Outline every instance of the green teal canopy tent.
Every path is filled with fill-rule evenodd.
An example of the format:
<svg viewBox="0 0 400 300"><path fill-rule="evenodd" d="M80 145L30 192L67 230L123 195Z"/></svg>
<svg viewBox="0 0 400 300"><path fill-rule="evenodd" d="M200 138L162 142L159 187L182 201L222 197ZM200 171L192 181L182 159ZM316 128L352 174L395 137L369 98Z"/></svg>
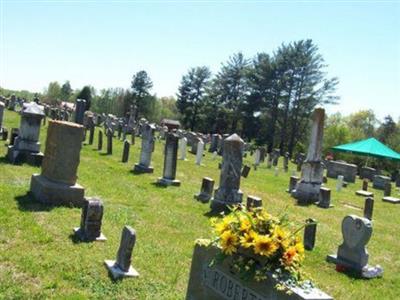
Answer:
<svg viewBox="0 0 400 300"><path fill-rule="evenodd" d="M346 152L361 155L380 158L385 158L400 161L400 154L393 150L374 138L370 138L368 139L359 141L347 144L336 146L332 148L335 151Z"/></svg>

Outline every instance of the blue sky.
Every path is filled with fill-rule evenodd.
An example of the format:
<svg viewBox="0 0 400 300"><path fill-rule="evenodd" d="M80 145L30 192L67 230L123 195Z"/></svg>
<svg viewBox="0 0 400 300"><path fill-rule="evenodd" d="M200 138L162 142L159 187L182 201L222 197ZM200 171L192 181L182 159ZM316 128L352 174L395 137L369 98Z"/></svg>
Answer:
<svg viewBox="0 0 400 300"><path fill-rule="evenodd" d="M175 95L182 75L192 66L208 65L213 72L217 72L222 62L235 52L242 51L249 59L259 52L272 53L281 43L310 38L317 44L328 65L328 76L339 76L340 82L337 93L341 98L340 105L328 107L330 113L338 111L347 114L362 109L373 109L380 119L389 114L396 118L400 118L400 1L178 1L38 1L0 0L0 47L0 86L12 89L26 89L34 91L43 91L50 81L70 81L73 88L80 88L88 83L98 89L112 87L129 87L132 74L143 69L148 72L154 83L153 92L160 96Z"/></svg>

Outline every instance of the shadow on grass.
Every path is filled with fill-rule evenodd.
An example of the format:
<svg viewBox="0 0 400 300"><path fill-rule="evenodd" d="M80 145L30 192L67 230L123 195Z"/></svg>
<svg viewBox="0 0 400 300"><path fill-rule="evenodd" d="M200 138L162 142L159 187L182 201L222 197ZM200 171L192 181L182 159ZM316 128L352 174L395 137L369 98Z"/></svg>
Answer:
<svg viewBox="0 0 400 300"><path fill-rule="evenodd" d="M9 163L8 159L4 156L5 157L0 157L0 164L9 164Z"/></svg>
<svg viewBox="0 0 400 300"><path fill-rule="evenodd" d="M168 187L167 185L160 183L157 181L156 182L152 182L151 184L156 187L160 188L164 188L164 189Z"/></svg>
<svg viewBox="0 0 400 300"><path fill-rule="evenodd" d="M15 199L16 200L18 204L18 208L22 211L29 211L33 212L40 211L50 211L56 206L40 203L35 200L30 192L28 192L28 193L24 195L16 196Z"/></svg>
<svg viewBox="0 0 400 300"><path fill-rule="evenodd" d="M111 153L112 154L107 153L100 153L101 156L110 156L113 154Z"/></svg>

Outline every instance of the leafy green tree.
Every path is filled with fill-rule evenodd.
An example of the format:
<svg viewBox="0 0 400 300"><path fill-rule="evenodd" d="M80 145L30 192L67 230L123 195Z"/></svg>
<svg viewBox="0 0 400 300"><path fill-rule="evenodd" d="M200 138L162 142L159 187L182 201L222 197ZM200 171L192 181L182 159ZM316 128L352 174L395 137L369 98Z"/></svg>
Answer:
<svg viewBox="0 0 400 300"><path fill-rule="evenodd" d="M153 86L152 82L146 71L143 70L136 73L133 77L131 82L132 96L132 104L136 104L137 108L137 118L139 115L139 113L144 116L147 116L149 112L154 105L154 97L149 93Z"/></svg>
<svg viewBox="0 0 400 300"><path fill-rule="evenodd" d="M201 110L205 104L208 96L208 89L210 82L211 73L207 66L192 68L182 78L180 85L178 89L177 100L176 104L179 111L181 113L184 126L189 127L192 131L195 130L199 118L199 114Z"/></svg>
<svg viewBox="0 0 400 300"><path fill-rule="evenodd" d="M66 81L61 87L61 99L64 101L69 101L70 97L71 97L73 91L72 89L69 81Z"/></svg>
<svg viewBox="0 0 400 300"><path fill-rule="evenodd" d="M350 129L351 135L351 140L359 140L375 136L375 128L378 122L376 116L372 110L361 110L357 112L352 114L348 118L347 122Z"/></svg>
<svg viewBox="0 0 400 300"><path fill-rule="evenodd" d="M54 105L58 104L58 103L62 98L61 92L61 88L58 82L54 81L56 82L50 82L47 89L45 93L45 97L44 101L47 103Z"/></svg>

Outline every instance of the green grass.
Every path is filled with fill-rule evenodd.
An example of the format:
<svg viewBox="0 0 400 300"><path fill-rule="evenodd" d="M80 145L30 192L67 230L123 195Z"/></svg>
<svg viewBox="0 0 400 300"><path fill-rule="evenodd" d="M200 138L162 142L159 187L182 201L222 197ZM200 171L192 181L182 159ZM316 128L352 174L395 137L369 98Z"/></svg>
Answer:
<svg viewBox="0 0 400 300"><path fill-rule="evenodd" d="M39 173L40 169L26 165L14 166L7 163L4 157L6 149L1 141L0 158L0 299L176 299L184 299L189 275L194 239L210 237L209 219L205 214L209 211L208 206L195 201L192 196L199 191L202 177L207 176L219 180L218 160L213 161L207 152L203 166L194 165L195 157L188 153L188 161L179 161L177 176L182 182L181 187L158 188L152 184L163 172L162 142L157 142L153 158L154 174L135 175L130 172L140 153L140 141L139 138L131 149L129 163L121 164L122 142L114 140L114 155L108 156L95 150L96 146L83 145L78 182L86 188L86 196L98 196L103 200L105 207L102 230L108 239L105 243L74 243L71 238L72 229L79 225L81 211L76 208L42 206L26 196L32 173ZM256 171L252 170L248 178L241 181L243 193L262 197L265 207L274 215L286 210L293 221L300 225L307 217L319 220L316 249L306 255L305 268L319 287L337 299L397 299L400 292L400 243L399 239L400 219L400 207L381 202L382 192L375 191L376 198L372 238L368 245L371 264L381 264L385 271L383 278L372 280L355 279L335 271L334 266L325 262L326 255L335 252L342 240L340 227L343 217L349 214L362 215L363 199L353 194L361 185L360 181L339 193L335 191L335 180L329 180L328 185L332 190L334 208L326 210L315 207L298 207L286 191L290 174L281 172L277 177L264 164ZM103 263L103 259L115 259L122 229L125 224L131 225L137 231L137 242L133 255L133 266L141 273L139 278L112 282ZM19 115L6 111L4 124L8 128L19 126ZM43 152L47 125L42 129L41 138ZM253 158L247 157L247 163L251 163Z"/></svg>

